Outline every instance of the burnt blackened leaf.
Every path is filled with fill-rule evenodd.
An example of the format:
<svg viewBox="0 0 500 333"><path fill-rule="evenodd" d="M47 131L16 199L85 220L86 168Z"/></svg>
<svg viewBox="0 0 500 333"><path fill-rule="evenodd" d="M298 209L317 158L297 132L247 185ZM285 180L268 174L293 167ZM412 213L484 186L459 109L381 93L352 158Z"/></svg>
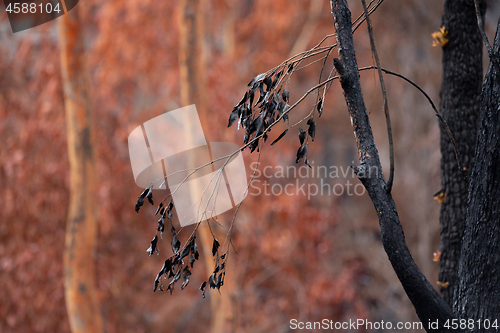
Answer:
<svg viewBox="0 0 500 333"><path fill-rule="evenodd" d="M250 146L250 152L252 153L258 146L259 140L256 140L252 142Z"/></svg>
<svg viewBox="0 0 500 333"><path fill-rule="evenodd" d="M216 280L215 283L216 288L219 290L220 290L220 288L222 285L222 274L219 274L219 275Z"/></svg>
<svg viewBox="0 0 500 333"><path fill-rule="evenodd" d="M253 120L250 116L248 121L247 119L245 126L249 135L252 135L256 130L257 120L258 122L259 117L258 117L254 119Z"/></svg>
<svg viewBox="0 0 500 333"><path fill-rule="evenodd" d="M182 274L183 282L181 286L181 290L183 290L188 284L190 279L191 273L188 267L185 267Z"/></svg>
<svg viewBox="0 0 500 333"><path fill-rule="evenodd" d="M267 77L263 80L263 82L267 87L266 91L269 91L271 89L272 83L272 78L269 76Z"/></svg>
<svg viewBox="0 0 500 333"><path fill-rule="evenodd" d="M144 198L146 197L150 190L150 188L148 187L142 192L138 198L137 202L135 206L135 210L138 215L138 213L141 207L142 207L144 203Z"/></svg>
<svg viewBox="0 0 500 333"><path fill-rule="evenodd" d="M286 104L284 107L283 112L284 116L283 114L283 120L288 123L289 122L288 118L288 114L287 113L290 108L290 105Z"/></svg>
<svg viewBox="0 0 500 333"><path fill-rule="evenodd" d="M244 104L247 100L248 96L248 92L245 92L245 94L241 101L238 103L238 106L240 106Z"/></svg>
<svg viewBox="0 0 500 333"><path fill-rule="evenodd" d="M191 250L191 243L190 243L184 247L181 253L180 258L181 259L182 259L188 255L189 255L189 254Z"/></svg>
<svg viewBox="0 0 500 333"><path fill-rule="evenodd" d="M156 291L159 284L159 281L161 276L162 275L158 274L155 279L154 284L154 292Z"/></svg>
<svg viewBox="0 0 500 333"><path fill-rule="evenodd" d="M174 288L174 284L172 280L169 284L167 289L170 293L171 296Z"/></svg>
<svg viewBox="0 0 500 333"><path fill-rule="evenodd" d="M249 140L250 136L251 135L247 132L246 131L244 138L244 144L247 144Z"/></svg>
<svg viewBox="0 0 500 333"><path fill-rule="evenodd" d="M149 190L146 196L148 200L151 205L154 205L153 199L153 195L152 190L150 187Z"/></svg>
<svg viewBox="0 0 500 333"><path fill-rule="evenodd" d="M272 83L271 85L271 89L274 89L277 84L279 80L279 76L275 76L275 78Z"/></svg>
<svg viewBox="0 0 500 333"><path fill-rule="evenodd" d="M288 127L284 132L279 135L278 138L275 139L271 144L271 146L278 142L281 139L285 136L288 130Z"/></svg>
<svg viewBox="0 0 500 333"><path fill-rule="evenodd" d="M256 137L260 136L263 133L264 121L262 113L260 116L255 119L254 124L256 131Z"/></svg>
<svg viewBox="0 0 500 333"><path fill-rule="evenodd" d="M307 153L307 145L304 144L298 149L297 154L296 163L298 163L301 159L305 157Z"/></svg>
<svg viewBox="0 0 500 333"><path fill-rule="evenodd" d="M179 279L181 275L181 269L178 269L178 270L173 279L171 280L167 289L168 290L170 291L170 294L172 294L172 290L173 292L175 281L176 283Z"/></svg>
<svg viewBox="0 0 500 333"><path fill-rule="evenodd" d="M283 101L287 103L289 102L289 99L290 95L288 90L286 89L285 88L282 94Z"/></svg>
<svg viewBox="0 0 500 333"><path fill-rule="evenodd" d="M207 281L204 281L201 285L199 289L202 291L204 291L205 287L206 287Z"/></svg>
<svg viewBox="0 0 500 333"><path fill-rule="evenodd" d="M255 94L255 91L257 87L254 89L253 90L253 86L252 89L249 90L249 106L251 107L253 103Z"/></svg>
<svg viewBox="0 0 500 333"><path fill-rule="evenodd" d="M228 122L228 128L232 126L232 125L239 117L239 107L235 107L231 113Z"/></svg>
<svg viewBox="0 0 500 333"><path fill-rule="evenodd" d="M313 139L311 140L314 141L315 135L315 121L311 118L310 118L307 123L309 125L308 132L309 136Z"/></svg>
<svg viewBox="0 0 500 333"><path fill-rule="evenodd" d="M193 246L191 248L191 252L194 256L195 259L198 260L199 256L197 245L195 241L193 239Z"/></svg>
<svg viewBox="0 0 500 333"><path fill-rule="evenodd" d="M318 104L317 103L317 108L319 116L320 118L323 112L323 101L320 97Z"/></svg>
<svg viewBox="0 0 500 333"><path fill-rule="evenodd" d="M151 242L151 244L149 248L148 247L147 251L149 254L150 257L154 252L156 249L156 247L158 239L157 235L155 235L155 236Z"/></svg>
<svg viewBox="0 0 500 333"><path fill-rule="evenodd" d="M266 77L266 73L262 73L256 76L256 77L252 79L248 85L249 86L253 86L254 84L255 83L261 81Z"/></svg>
<svg viewBox="0 0 500 333"><path fill-rule="evenodd" d="M181 243L180 242L177 238L176 234L175 236L174 234L173 239L171 244L172 246L172 250L174 254L178 252L180 248Z"/></svg>
<svg viewBox="0 0 500 333"><path fill-rule="evenodd" d="M266 94L264 92L263 87L263 83L261 82L259 86L260 91L260 95L258 100L255 104L254 106L256 106L261 102L264 100Z"/></svg>
<svg viewBox="0 0 500 333"><path fill-rule="evenodd" d="M167 214L169 219L172 219L173 215L172 214L173 203L174 202L170 201L169 205L166 211ZM164 217L166 217L165 214Z"/></svg>
<svg viewBox="0 0 500 333"><path fill-rule="evenodd" d="M155 213L155 216L159 213L162 208L163 210L163 202L160 202L160 204L157 209ZM162 213L159 214L162 215Z"/></svg>
<svg viewBox="0 0 500 333"><path fill-rule="evenodd" d="M306 135L306 133L300 126L300 125L298 126L299 132L299 140L301 145L303 145Z"/></svg>
<svg viewBox="0 0 500 333"><path fill-rule="evenodd" d="M140 194L139 198L140 198L144 199L147 195L149 192L150 188L149 187L147 188Z"/></svg>
<svg viewBox="0 0 500 333"><path fill-rule="evenodd" d="M193 265L196 259L195 259L193 255L190 255L189 262L189 263L191 267L192 269L193 267Z"/></svg>
<svg viewBox="0 0 500 333"><path fill-rule="evenodd" d="M171 259L166 259L168 260L165 260L164 264L159 274L161 278L161 275L169 273L169 275L171 275L172 269L172 264Z"/></svg>
<svg viewBox="0 0 500 333"><path fill-rule="evenodd" d="M180 248L180 242L177 238L177 233L174 227L172 225L172 231L173 237L171 245L172 246L172 250L174 254L178 252Z"/></svg>
<svg viewBox="0 0 500 333"><path fill-rule="evenodd" d="M306 157L304 160L304 161L306 165L312 169L312 167L309 163Z"/></svg>
<svg viewBox="0 0 500 333"><path fill-rule="evenodd" d="M220 245L216 238L214 238L212 250L212 255L215 256Z"/></svg>
<svg viewBox="0 0 500 333"><path fill-rule="evenodd" d="M162 216L158 221L158 231L163 232L164 230L164 220Z"/></svg>
<svg viewBox="0 0 500 333"><path fill-rule="evenodd" d="M142 207L144 203L143 197L139 196L137 202L135 206L135 210L137 214L138 214L138 213L140 209L140 207Z"/></svg>
<svg viewBox="0 0 500 333"><path fill-rule="evenodd" d="M211 275L208 281L209 285L211 289L215 289L216 286L215 281L214 275Z"/></svg>
<svg viewBox="0 0 500 333"><path fill-rule="evenodd" d="M180 279L181 275L181 269L182 265L177 271L172 281L173 282L175 283L176 282Z"/></svg>
<svg viewBox="0 0 500 333"><path fill-rule="evenodd" d="M284 110L285 104L283 101L280 101L278 105L278 109L277 107L278 113L278 117L282 115Z"/></svg>
<svg viewBox="0 0 500 333"><path fill-rule="evenodd" d="M284 69L282 69L275 75L279 78L280 78L283 73Z"/></svg>
<svg viewBox="0 0 500 333"><path fill-rule="evenodd" d="M226 255L225 252L223 255L222 254L220 258L223 259L221 260L225 259Z"/></svg>

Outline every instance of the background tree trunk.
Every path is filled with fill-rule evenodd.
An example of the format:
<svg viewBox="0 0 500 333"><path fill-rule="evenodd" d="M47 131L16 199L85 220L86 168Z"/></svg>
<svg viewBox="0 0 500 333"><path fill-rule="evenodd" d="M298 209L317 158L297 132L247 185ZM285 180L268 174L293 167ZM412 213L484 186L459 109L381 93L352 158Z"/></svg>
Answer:
<svg viewBox="0 0 500 333"><path fill-rule="evenodd" d="M91 102L89 92L89 82L87 77L83 38L79 16L79 9L76 7L58 19L61 56L61 71L63 80L66 116L68 147L71 177L70 188L70 199L66 235L64 259L65 295L68 315L72 332L85 332L98 333L103 331L103 324L98 304L95 286L95 254L97 239L97 227L95 214L96 206L96 171L94 147L94 134L91 113Z"/></svg>
<svg viewBox="0 0 500 333"><path fill-rule="evenodd" d="M459 168L452 143L445 128L440 121L440 127L441 135L440 144L442 156L441 163L441 183L445 196L440 213L441 253L439 279L442 283L440 290L442 296L449 305L453 305L453 296L457 283L457 272L466 214L468 191L468 183L464 175L470 176L472 170L477 129L482 81L482 51L483 45L478 27L476 14L473 0L447 0L445 4L445 12L441 23L448 31L447 37L449 41L443 48L443 76L440 94L440 112L447 123L454 137L461 161L461 165L465 170L464 174ZM485 11L485 0L480 0L483 18Z"/></svg>
<svg viewBox="0 0 500 333"><path fill-rule="evenodd" d="M203 51L203 36L204 32L203 9L203 2L199 0L182 0L179 5L180 21L180 46L179 50L181 99L182 106L195 104L202 124L206 125L208 119L205 94L205 67ZM211 302L212 320L211 329L212 333L228 332L232 331L231 325L233 320L233 310L231 298L235 288L235 275L230 270L226 270L223 289L220 294L214 290L209 290L208 294ZM207 277L211 275L215 267L212 253L213 235L204 221L197 232L202 244L206 267ZM222 243L226 236L226 231L215 224L211 224L212 230L216 238ZM195 202L202 196L204 188L191 188L191 194Z"/></svg>

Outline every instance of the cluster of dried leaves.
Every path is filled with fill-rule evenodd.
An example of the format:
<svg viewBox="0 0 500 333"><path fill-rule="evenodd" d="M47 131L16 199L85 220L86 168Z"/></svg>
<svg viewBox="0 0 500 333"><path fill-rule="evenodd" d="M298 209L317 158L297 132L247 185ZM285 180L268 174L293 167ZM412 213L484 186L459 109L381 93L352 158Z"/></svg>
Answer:
<svg viewBox="0 0 500 333"><path fill-rule="evenodd" d="M265 142L268 140L268 133L275 124L282 120L288 124L288 128L283 131L271 144L271 146L275 144L287 134L290 127L288 114L291 109L289 104L290 98L290 93L286 88L286 84L294 70L295 61L274 69L269 73L262 73L253 78L248 85L249 89L245 93L243 97L237 105L233 108L228 121L228 127L230 127L237 121L239 130L241 125L245 130L243 142L245 145L243 149L249 146L252 153L259 145L260 138ZM307 146L306 133L314 141L316 125L313 115L307 122L308 128L306 132L298 125L300 146L297 152L296 164L303 158L306 165L311 167L307 159ZM319 101L316 105L319 118L323 113L323 101L319 97ZM259 96L254 105L254 103L257 91ZM288 76L288 80L284 79Z"/></svg>

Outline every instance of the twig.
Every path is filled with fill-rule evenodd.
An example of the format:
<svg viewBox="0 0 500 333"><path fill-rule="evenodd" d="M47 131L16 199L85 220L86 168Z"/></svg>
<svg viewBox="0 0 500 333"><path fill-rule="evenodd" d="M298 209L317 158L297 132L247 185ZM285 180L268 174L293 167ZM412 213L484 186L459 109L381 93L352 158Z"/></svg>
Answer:
<svg viewBox="0 0 500 333"><path fill-rule="evenodd" d="M423 94L429 102L439 120L441 121L447 132L449 138L452 144L457 162L457 165L464 179L467 181L467 175L461 163L461 157L459 152L457 148L456 142L446 121L436 107L432 100L426 92L419 86L415 83L409 79L402 75L383 68L380 69L387 74L395 76L400 78L404 80L413 86ZM372 69L377 69L377 66L369 66L358 69L361 71Z"/></svg>
<svg viewBox="0 0 500 333"><path fill-rule="evenodd" d="M488 53L490 60L493 59L493 50L486 34L484 28L484 24L480 10L479 5L477 0L474 0L476 15L478 23L478 25L482 38Z"/></svg>
<svg viewBox="0 0 500 333"><path fill-rule="evenodd" d="M371 23L367 9L365 0L361 0L366 18L368 32L369 34L371 48L372 54L375 59L384 101L384 107L383 105L386 121L388 134L390 157L390 172L388 180L386 186L386 190L389 194L392 188L394 175L394 152L392 130L388 105L387 94L380 63L379 57L376 49L375 44Z"/></svg>

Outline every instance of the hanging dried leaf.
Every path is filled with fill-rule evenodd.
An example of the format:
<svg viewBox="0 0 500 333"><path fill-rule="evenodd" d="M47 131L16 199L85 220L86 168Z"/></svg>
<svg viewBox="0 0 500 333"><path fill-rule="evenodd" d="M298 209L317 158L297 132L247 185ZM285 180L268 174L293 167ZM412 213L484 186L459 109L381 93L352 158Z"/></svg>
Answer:
<svg viewBox="0 0 500 333"><path fill-rule="evenodd" d="M193 239L193 245L191 249L191 252L194 256L195 260L198 260L199 256L199 255L196 242Z"/></svg>
<svg viewBox="0 0 500 333"><path fill-rule="evenodd" d="M162 208L163 210L163 202L160 202L160 203L155 213L155 216L160 212L161 216L162 214L160 211Z"/></svg>
<svg viewBox="0 0 500 333"><path fill-rule="evenodd" d="M152 190L153 189L149 188L149 191L148 191L146 196L148 200L151 205L154 205L153 199L153 195Z"/></svg>
<svg viewBox="0 0 500 333"><path fill-rule="evenodd" d="M172 249L172 250L174 254L178 252L180 248L181 244L179 240L177 238L177 234L175 229L172 225L172 230L173 238L171 243Z"/></svg>
<svg viewBox="0 0 500 333"><path fill-rule="evenodd" d="M229 118L228 123L228 128L232 126L232 125L239 117L240 110L239 107L235 107L232 111Z"/></svg>
<svg viewBox="0 0 500 333"><path fill-rule="evenodd" d="M140 209L140 207L142 207L144 203L144 199L141 197L139 197L135 206L135 210L137 214L138 214L138 213Z"/></svg>
<svg viewBox="0 0 500 333"><path fill-rule="evenodd" d="M158 221L158 229L156 229L160 232L163 232L164 230L164 219L162 216Z"/></svg>
<svg viewBox="0 0 500 333"><path fill-rule="evenodd" d="M322 98L320 98L318 103L317 105L317 109L319 116L320 118L323 112L323 102Z"/></svg>
<svg viewBox="0 0 500 333"><path fill-rule="evenodd" d="M307 123L309 125L308 132L309 136L311 137L312 141L314 141L315 135L315 121L311 118L310 118Z"/></svg>
<svg viewBox="0 0 500 333"><path fill-rule="evenodd" d="M155 236L151 242L150 246L147 250L147 251L149 254L150 257L156 249L158 238L156 234Z"/></svg>
<svg viewBox="0 0 500 333"><path fill-rule="evenodd" d="M187 244L183 249L180 255L180 258L181 260L188 255L189 255L189 254L191 250L191 244Z"/></svg>
<svg viewBox="0 0 500 333"><path fill-rule="evenodd" d="M215 256L220 245L216 238L214 238L212 250L212 255Z"/></svg>
<svg viewBox="0 0 500 333"><path fill-rule="evenodd" d="M181 286L181 290L183 290L188 284L190 279L191 273L188 267L185 267L182 274L183 282Z"/></svg>
<svg viewBox="0 0 500 333"><path fill-rule="evenodd" d="M266 76L266 73L262 73L256 76L256 77L252 79L248 85L249 86L253 86L254 84L254 83L262 81Z"/></svg>
<svg viewBox="0 0 500 333"><path fill-rule="evenodd" d="M298 163L301 159L305 157L307 153L307 145L304 144L298 149L297 154L296 163Z"/></svg>
<svg viewBox="0 0 500 333"><path fill-rule="evenodd" d="M305 141L306 133L300 126L300 125L298 126L299 132L299 140L301 145L303 145L304 141Z"/></svg>
<svg viewBox="0 0 500 333"><path fill-rule="evenodd" d="M282 94L282 97L284 102L287 103L289 102L289 99L290 95L288 90L286 89L285 88Z"/></svg>
<svg viewBox="0 0 500 333"><path fill-rule="evenodd" d="M271 146L278 142L281 139L285 136L288 131L288 128L278 136L279 137L275 139L271 144Z"/></svg>

